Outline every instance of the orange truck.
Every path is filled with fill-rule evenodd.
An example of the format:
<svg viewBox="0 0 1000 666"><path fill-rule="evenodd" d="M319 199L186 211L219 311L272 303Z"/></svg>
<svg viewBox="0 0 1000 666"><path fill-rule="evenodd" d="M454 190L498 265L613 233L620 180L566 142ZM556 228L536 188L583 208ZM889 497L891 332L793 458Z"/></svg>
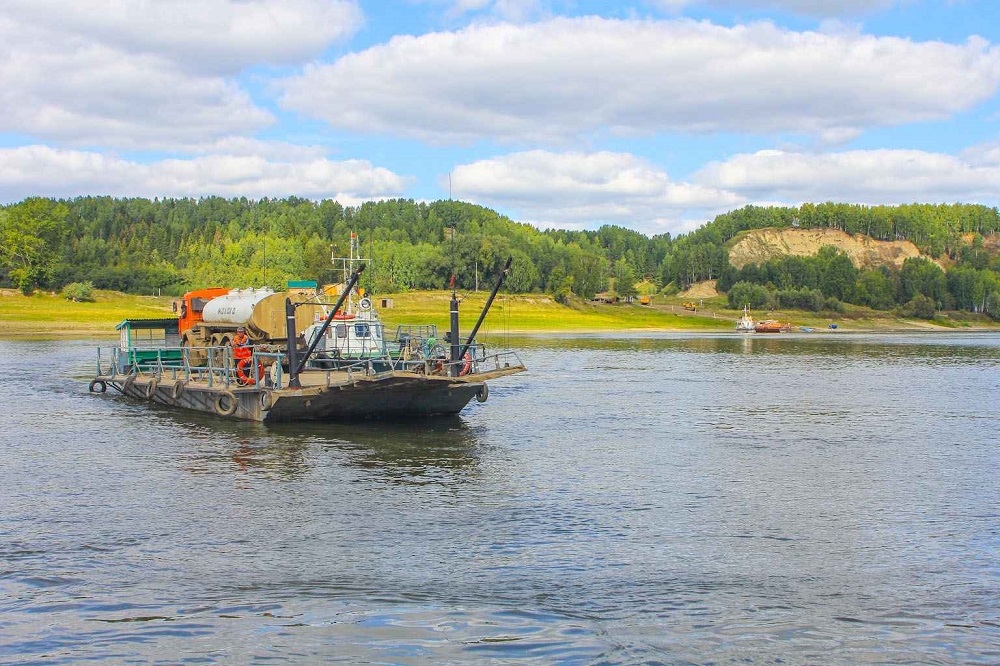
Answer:
<svg viewBox="0 0 1000 666"><path fill-rule="evenodd" d="M174 311L178 314L178 331L181 336L187 331L203 320L203 312L206 304L215 297L227 294L231 290L220 287L213 287L185 293L180 301L173 302Z"/></svg>
<svg viewBox="0 0 1000 666"><path fill-rule="evenodd" d="M191 348L224 347L230 344L238 327L245 327L253 345L276 345L279 351L287 347L287 333L285 307L286 298L300 305L296 307L296 335L301 334L309 325L325 314L320 303L310 302L316 299L301 291L275 292L270 289L232 289L216 287L186 292L174 305L174 310L178 315L178 330L181 346ZM208 357L204 351L191 352L192 363L203 364Z"/></svg>

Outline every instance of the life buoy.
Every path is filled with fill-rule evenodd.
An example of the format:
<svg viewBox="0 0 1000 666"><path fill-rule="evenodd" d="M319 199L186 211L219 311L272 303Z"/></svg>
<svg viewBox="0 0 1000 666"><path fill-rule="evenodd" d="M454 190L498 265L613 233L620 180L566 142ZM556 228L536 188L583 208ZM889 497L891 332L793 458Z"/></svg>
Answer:
<svg viewBox="0 0 1000 666"><path fill-rule="evenodd" d="M95 379L90 383L89 388L90 393L100 393L102 394L106 392L107 386L103 380Z"/></svg>
<svg viewBox="0 0 1000 666"><path fill-rule="evenodd" d="M472 358L468 350L463 357L464 363L457 376L463 376L468 375L470 371L472 366Z"/></svg>
<svg viewBox="0 0 1000 666"><path fill-rule="evenodd" d="M149 400L153 400L158 384L156 378L151 378L145 388L145 397Z"/></svg>
<svg viewBox="0 0 1000 666"><path fill-rule="evenodd" d="M489 393L488 385L484 383L476 393L476 398L477 402L481 403L485 403L488 399Z"/></svg>
<svg viewBox="0 0 1000 666"><path fill-rule="evenodd" d="M339 312L335 313L333 319L336 320L347 320L354 319L356 315L351 313L347 313L342 311L337 311Z"/></svg>
<svg viewBox="0 0 1000 666"><path fill-rule="evenodd" d="M178 379L172 385L170 394L172 399L176 400L179 399L185 388L185 384L183 380Z"/></svg>
<svg viewBox="0 0 1000 666"><path fill-rule="evenodd" d="M235 413L238 406L238 402L236 397L231 391L223 391L215 398L213 406L216 413L221 416L229 416Z"/></svg>
<svg viewBox="0 0 1000 666"><path fill-rule="evenodd" d="M253 371L250 366L252 365L252 358L248 357L239 360L236 366L236 372L239 383L243 385L255 384L255 379L253 375ZM265 371L262 363L257 362L257 382L262 381L265 375Z"/></svg>

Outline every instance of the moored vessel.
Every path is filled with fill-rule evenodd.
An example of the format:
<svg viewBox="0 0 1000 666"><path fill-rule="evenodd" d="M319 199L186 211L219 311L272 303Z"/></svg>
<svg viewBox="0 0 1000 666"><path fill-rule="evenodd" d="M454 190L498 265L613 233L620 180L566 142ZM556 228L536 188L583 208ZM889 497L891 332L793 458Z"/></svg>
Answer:
<svg viewBox="0 0 1000 666"><path fill-rule="evenodd" d="M757 323L755 326L755 332L760 333L783 333L791 331L791 323L784 323L774 320L766 320Z"/></svg>
<svg viewBox="0 0 1000 666"><path fill-rule="evenodd" d="M749 313L748 306L745 304L743 314L737 322L736 327L736 332L755 332L756 325Z"/></svg>

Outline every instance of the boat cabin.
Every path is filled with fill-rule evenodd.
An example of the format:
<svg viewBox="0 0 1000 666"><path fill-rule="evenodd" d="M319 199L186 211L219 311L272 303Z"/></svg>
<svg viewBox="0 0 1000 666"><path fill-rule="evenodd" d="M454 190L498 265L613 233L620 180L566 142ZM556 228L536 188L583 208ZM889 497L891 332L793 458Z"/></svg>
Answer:
<svg viewBox="0 0 1000 666"><path fill-rule="evenodd" d="M177 318L159 318L155 319L126 319L116 326L120 334L121 367L128 367L133 364L148 367L155 366L159 360L179 363L181 357L179 331L179 323Z"/></svg>

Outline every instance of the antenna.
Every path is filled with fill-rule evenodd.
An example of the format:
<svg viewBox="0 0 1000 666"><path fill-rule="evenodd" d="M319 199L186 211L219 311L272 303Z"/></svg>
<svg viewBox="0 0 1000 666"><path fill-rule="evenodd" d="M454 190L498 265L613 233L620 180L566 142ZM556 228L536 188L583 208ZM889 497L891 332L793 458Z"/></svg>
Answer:
<svg viewBox="0 0 1000 666"><path fill-rule="evenodd" d="M342 267L343 277L343 282L346 286L349 282L349 278L354 272L354 268L355 262L360 262L360 256L358 248L358 238L356 233L351 230L350 235L349 253L347 257L339 257L335 256L336 249L332 252L331 261L335 266L339 263ZM345 299L346 307L345 312L352 315L354 306L350 293Z"/></svg>
<svg viewBox="0 0 1000 666"><path fill-rule="evenodd" d="M449 185L449 200L452 200L452 174L450 171L448 175Z"/></svg>

